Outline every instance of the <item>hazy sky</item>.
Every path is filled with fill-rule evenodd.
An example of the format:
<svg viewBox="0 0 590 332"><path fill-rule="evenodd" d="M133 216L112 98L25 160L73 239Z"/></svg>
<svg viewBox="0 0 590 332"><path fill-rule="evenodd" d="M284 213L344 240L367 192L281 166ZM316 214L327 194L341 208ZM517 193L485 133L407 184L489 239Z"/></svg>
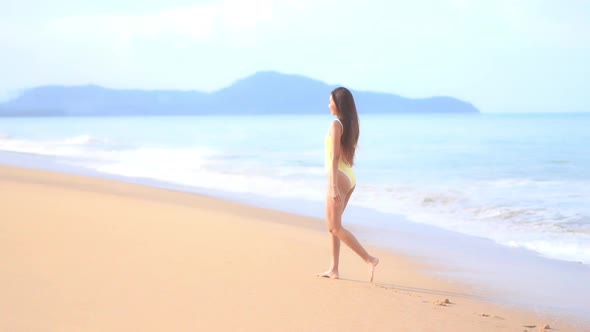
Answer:
<svg viewBox="0 0 590 332"><path fill-rule="evenodd" d="M590 1L586 0L471 0L371 0L357 1L329 0L218 0L201 1L109 0L95 1L73 0L0 0L0 94L4 99L23 88L49 84L77 85L91 83L113 88L178 89L213 91L260 70L273 70L304 75L333 84L342 84L354 89L388 92L410 97L448 95L471 101L484 112L539 111L590 111Z"/></svg>

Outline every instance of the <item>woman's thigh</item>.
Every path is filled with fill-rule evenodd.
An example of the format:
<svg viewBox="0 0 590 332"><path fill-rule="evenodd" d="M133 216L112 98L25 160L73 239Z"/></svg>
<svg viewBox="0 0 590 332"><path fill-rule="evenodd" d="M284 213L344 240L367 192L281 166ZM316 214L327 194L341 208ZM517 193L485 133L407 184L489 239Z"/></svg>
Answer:
<svg viewBox="0 0 590 332"><path fill-rule="evenodd" d="M337 204L331 195L329 188L326 197L326 217L327 225L330 229L335 228L339 228L341 225L341 216L355 187L351 188L351 183L347 176L343 172L339 171L337 172L338 180L338 188L340 195L340 204Z"/></svg>

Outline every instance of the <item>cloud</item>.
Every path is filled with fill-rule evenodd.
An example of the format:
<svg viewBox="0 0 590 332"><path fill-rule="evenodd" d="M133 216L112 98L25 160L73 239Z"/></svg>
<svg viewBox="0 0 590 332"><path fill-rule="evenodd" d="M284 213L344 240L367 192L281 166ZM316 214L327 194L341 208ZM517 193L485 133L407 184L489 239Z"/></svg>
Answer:
<svg viewBox="0 0 590 332"><path fill-rule="evenodd" d="M49 22L45 30L55 36L84 40L95 38L102 40L108 39L125 45L137 38L174 38L185 39L192 42L217 41L224 38L229 38L233 42L237 40L251 40L259 31L259 26L272 19L272 3L268 0L254 0L246 2L235 0L226 0L221 2L195 5L188 7L163 9L156 12L143 13L131 15L100 15L59 17Z"/></svg>
<svg viewBox="0 0 590 332"><path fill-rule="evenodd" d="M587 85L590 36L590 1L572 0L565 5L551 0L497 0L493 1L441 0L392 1L376 0L344 4L339 0L174 0L167 3L118 1L87 2L60 0L50 5L38 0L22 0L0 13L0 40L3 56L0 72L11 79L0 82L0 92L43 84L76 84L93 83L116 87L151 88L187 88L211 91L226 85L257 70L270 69L307 75L329 82L347 84L357 88L391 92L412 96L448 94L472 100L483 108L504 104L514 108L522 105L560 103L569 98L587 106L587 94L580 90ZM536 98L541 90L551 97L555 86L564 91L559 97ZM521 93L524 86L530 89L530 94ZM560 79L539 80L542 76ZM501 102L496 95L508 96Z"/></svg>

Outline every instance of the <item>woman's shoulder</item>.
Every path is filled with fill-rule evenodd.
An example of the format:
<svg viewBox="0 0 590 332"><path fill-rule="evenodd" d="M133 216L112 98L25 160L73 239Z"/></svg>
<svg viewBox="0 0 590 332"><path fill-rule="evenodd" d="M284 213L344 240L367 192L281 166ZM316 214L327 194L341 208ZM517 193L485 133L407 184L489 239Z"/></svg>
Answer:
<svg viewBox="0 0 590 332"><path fill-rule="evenodd" d="M331 125L333 129L340 128L343 132L344 128L344 127L340 119L336 118L337 119L334 119Z"/></svg>

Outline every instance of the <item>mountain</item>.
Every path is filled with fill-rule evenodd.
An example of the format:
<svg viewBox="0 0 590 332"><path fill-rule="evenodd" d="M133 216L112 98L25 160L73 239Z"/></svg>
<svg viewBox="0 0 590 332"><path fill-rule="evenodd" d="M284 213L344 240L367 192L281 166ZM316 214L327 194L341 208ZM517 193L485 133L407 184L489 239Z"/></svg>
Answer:
<svg viewBox="0 0 590 332"><path fill-rule="evenodd" d="M298 75L289 75L271 71L257 73L235 82L230 86L211 93L195 91L161 90L125 90L109 89L94 85L68 87L62 86L44 86L25 90L23 94L5 103L0 103L0 116L106 116L129 115L194 115L217 114L319 114L326 111L330 92L337 86ZM352 90L359 112L368 113L479 113L478 109L470 103L450 97L435 97L419 99L411 99L392 94L358 91Z"/></svg>

